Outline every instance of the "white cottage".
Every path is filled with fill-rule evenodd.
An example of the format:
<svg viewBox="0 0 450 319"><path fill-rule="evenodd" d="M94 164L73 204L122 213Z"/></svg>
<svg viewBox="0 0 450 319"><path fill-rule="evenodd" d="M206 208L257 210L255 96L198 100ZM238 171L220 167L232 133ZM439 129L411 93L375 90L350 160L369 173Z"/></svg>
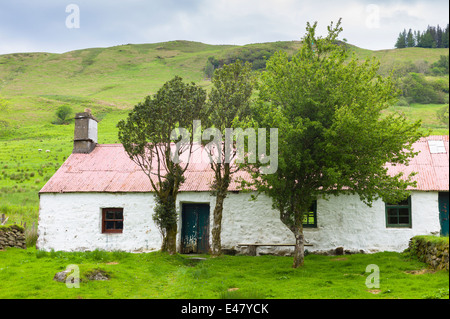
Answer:
<svg viewBox="0 0 450 319"><path fill-rule="evenodd" d="M46 250L79 251L99 249L104 250L143 251L160 250L162 237L152 219L152 214L155 203L148 178L128 156L121 144L97 144L97 121L88 113L80 113L76 115L74 151L60 168L39 192L40 200L38 249ZM305 235L309 251L329 251L342 246L345 250L370 252L383 251L403 251L407 246L410 238L416 235L448 233L449 173L448 136L432 136L422 139L414 145L415 150L420 152L407 167L398 166L389 168L394 173L400 170L406 173L416 171L417 186L406 201L394 205L378 200L369 208L355 195L345 195L317 200L305 223ZM244 248L238 244L291 244L295 242L293 235L280 220L278 212L272 209L270 197L262 196L252 202L250 193L240 191L237 183L232 183L224 205L222 231L222 244L225 249L239 252ZM179 218L177 245L179 252L207 252L210 244L210 232L213 221L212 213L216 198L210 195L209 190L212 174L208 164L191 164L177 199ZM258 253L289 253L294 248L287 246L261 246ZM197 239L196 245L189 245L183 240L188 237Z"/></svg>

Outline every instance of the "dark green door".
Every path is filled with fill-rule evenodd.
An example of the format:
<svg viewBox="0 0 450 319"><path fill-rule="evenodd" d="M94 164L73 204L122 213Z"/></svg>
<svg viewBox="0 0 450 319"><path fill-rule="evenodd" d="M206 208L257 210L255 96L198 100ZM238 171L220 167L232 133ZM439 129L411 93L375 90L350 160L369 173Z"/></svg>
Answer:
<svg viewBox="0 0 450 319"><path fill-rule="evenodd" d="M439 195L439 212L441 228L441 235L444 236L448 236L449 234L449 210L448 212L449 204L449 192L440 192Z"/></svg>
<svg viewBox="0 0 450 319"><path fill-rule="evenodd" d="M181 229L182 242L181 253L208 253L209 249L209 214L210 208L208 204L183 204L182 207L182 231Z"/></svg>

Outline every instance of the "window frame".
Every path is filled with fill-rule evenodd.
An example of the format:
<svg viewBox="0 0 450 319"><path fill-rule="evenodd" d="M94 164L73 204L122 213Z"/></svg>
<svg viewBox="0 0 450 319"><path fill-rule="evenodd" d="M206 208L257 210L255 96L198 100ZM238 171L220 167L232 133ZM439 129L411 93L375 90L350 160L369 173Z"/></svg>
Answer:
<svg viewBox="0 0 450 319"><path fill-rule="evenodd" d="M303 228L317 228L317 200L314 200L307 214L307 215L304 216L303 224ZM308 222L310 217L312 217L314 221L311 225L309 222L305 223L305 218ZM312 216L309 215L312 213Z"/></svg>
<svg viewBox="0 0 450 319"><path fill-rule="evenodd" d="M119 207L105 207L107 208L102 208L102 233L105 234L118 234L123 233L123 223L124 221L123 208ZM111 229L107 229L106 226L106 222L111 222L111 221L115 223L118 222L122 222L122 228L120 229L115 229L117 228ZM107 219L106 217L106 213L111 211L118 212L122 213L122 218L117 219L119 218Z"/></svg>
<svg viewBox="0 0 450 319"><path fill-rule="evenodd" d="M385 203L385 210L386 228L412 228L412 213L411 196L407 196L409 197L405 200L407 201L407 205L403 205L399 203L395 204L387 203ZM399 211L400 209L404 209L407 208L408 210L408 223L400 224L400 215ZM398 223L392 224L394 223L389 223L389 210L391 209L396 209L397 213Z"/></svg>

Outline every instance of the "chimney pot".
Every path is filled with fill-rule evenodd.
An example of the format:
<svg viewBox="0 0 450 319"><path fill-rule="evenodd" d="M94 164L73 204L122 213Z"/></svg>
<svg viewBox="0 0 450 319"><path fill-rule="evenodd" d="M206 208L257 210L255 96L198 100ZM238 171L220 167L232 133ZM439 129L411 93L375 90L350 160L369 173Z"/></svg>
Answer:
<svg viewBox="0 0 450 319"><path fill-rule="evenodd" d="M97 126L98 120L89 112L83 112L75 115L74 143L73 153L90 153L95 147L97 143Z"/></svg>

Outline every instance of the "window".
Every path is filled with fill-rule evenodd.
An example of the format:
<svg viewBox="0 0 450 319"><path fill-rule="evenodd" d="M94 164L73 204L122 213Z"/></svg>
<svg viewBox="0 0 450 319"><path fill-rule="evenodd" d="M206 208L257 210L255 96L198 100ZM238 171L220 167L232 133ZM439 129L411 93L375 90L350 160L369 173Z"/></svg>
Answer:
<svg viewBox="0 0 450 319"><path fill-rule="evenodd" d="M395 204L390 204L386 203L386 227L411 227L411 198L410 196L405 200Z"/></svg>
<svg viewBox="0 0 450 319"><path fill-rule="evenodd" d="M317 226L317 201L314 201L310 208L309 212L306 214L305 215L303 219L303 227L306 228L316 228Z"/></svg>
<svg viewBox="0 0 450 319"><path fill-rule="evenodd" d="M432 154L447 153L445 148L444 141L440 140L429 140L428 143L431 155Z"/></svg>
<svg viewBox="0 0 450 319"><path fill-rule="evenodd" d="M102 233L122 233L123 227L123 208L103 208L102 211Z"/></svg>

